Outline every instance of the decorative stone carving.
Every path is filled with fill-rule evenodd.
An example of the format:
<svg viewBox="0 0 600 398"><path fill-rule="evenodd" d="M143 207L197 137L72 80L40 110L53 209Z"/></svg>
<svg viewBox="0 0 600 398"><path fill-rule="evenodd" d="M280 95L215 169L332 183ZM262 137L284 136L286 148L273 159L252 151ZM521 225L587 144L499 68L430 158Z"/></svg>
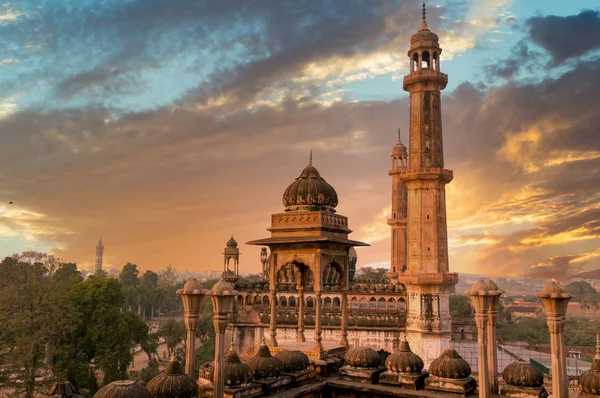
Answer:
<svg viewBox="0 0 600 398"><path fill-rule="evenodd" d="M466 396L475 391L476 383L474 379L470 377L471 369L467 361L462 358L455 349L446 349L438 359L433 360L429 368L430 377L426 379L426 383L425 390L449 393L462 396Z"/></svg>
<svg viewBox="0 0 600 398"><path fill-rule="evenodd" d="M543 386L544 380L543 374L529 362L524 362L518 361L510 364L505 368L502 374L504 383L499 386L499 391L500 395L509 397L530 398L544 398L548 397L548 393Z"/></svg>

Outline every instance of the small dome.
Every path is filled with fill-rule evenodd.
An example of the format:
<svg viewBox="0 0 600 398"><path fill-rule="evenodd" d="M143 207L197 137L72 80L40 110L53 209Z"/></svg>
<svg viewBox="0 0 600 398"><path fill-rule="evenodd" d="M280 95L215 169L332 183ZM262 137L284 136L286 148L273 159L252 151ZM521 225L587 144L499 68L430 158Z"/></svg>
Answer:
<svg viewBox="0 0 600 398"><path fill-rule="evenodd" d="M231 248L237 248L238 244L235 239L234 239L232 235L231 237L226 244L226 247Z"/></svg>
<svg viewBox="0 0 600 398"><path fill-rule="evenodd" d="M394 353L387 358L385 364L388 371L400 373L421 373L424 366L423 360L416 354L411 351L408 341L402 341L398 352Z"/></svg>
<svg viewBox="0 0 600 398"><path fill-rule="evenodd" d="M283 195L282 200L286 211L301 210L325 210L333 212L338 203L338 198L335 189L322 178L317 169L313 166L311 161L309 165L305 167L301 174L293 183L288 186Z"/></svg>
<svg viewBox="0 0 600 398"><path fill-rule="evenodd" d="M591 368L580 376L579 381L579 387L582 392L587 394L594 395L600 395L600 331L596 338L596 352Z"/></svg>
<svg viewBox="0 0 600 398"><path fill-rule="evenodd" d="M294 372L306 370L310 364L308 356L302 352L297 350L288 350L284 351L281 351L274 356L281 361L285 372Z"/></svg>
<svg viewBox="0 0 600 398"><path fill-rule="evenodd" d="M179 362L173 357L167 366L164 372L158 375L148 382L147 389L151 397L156 398L165 398L175 396L179 398L191 398L196 396L198 387L195 380L183 372Z"/></svg>
<svg viewBox="0 0 600 398"><path fill-rule="evenodd" d="M67 381L63 381L59 382L54 382L46 395L51 397L62 398L79 398L81 397L71 382Z"/></svg>
<svg viewBox="0 0 600 398"><path fill-rule="evenodd" d="M429 368L430 374L438 377L454 379L460 379L467 378L471 373L471 368L467 361L460 356L456 350L452 349L446 349L439 357L433 360Z"/></svg>
<svg viewBox="0 0 600 398"><path fill-rule="evenodd" d="M382 359L380 355L373 349L369 347L356 347L348 350L345 357L346 364L352 367L367 368L379 368L381 365Z"/></svg>
<svg viewBox="0 0 600 398"><path fill-rule="evenodd" d="M213 295L214 295L220 296L238 294L237 293L234 289L233 285L223 279L221 279L215 283L211 289Z"/></svg>
<svg viewBox="0 0 600 398"><path fill-rule="evenodd" d="M392 157L404 156L408 156L407 147L402 143L400 135L401 135L400 130L399 128L398 130L398 141L394 147L393 148L392 153Z"/></svg>
<svg viewBox="0 0 600 398"><path fill-rule="evenodd" d="M248 363L254 375L254 378L259 380L275 378L280 376L283 371L283 365L281 361L275 357L272 356L268 347L263 339L262 343L254 357L249 360Z"/></svg>
<svg viewBox="0 0 600 398"><path fill-rule="evenodd" d="M502 377L507 384L520 387L539 387L543 385L544 377L541 371L540 371L528 362L520 361L509 364L502 373Z"/></svg>
<svg viewBox="0 0 600 398"><path fill-rule="evenodd" d="M249 383L252 379L253 374L249 366L241 361L235 350L231 349L230 350L225 357L224 370L224 381L225 385L230 387L243 385Z"/></svg>
<svg viewBox="0 0 600 398"><path fill-rule="evenodd" d="M119 398L123 397L134 398L150 398L149 393L141 382L130 380L119 380L112 382L98 390L94 396L94 398Z"/></svg>

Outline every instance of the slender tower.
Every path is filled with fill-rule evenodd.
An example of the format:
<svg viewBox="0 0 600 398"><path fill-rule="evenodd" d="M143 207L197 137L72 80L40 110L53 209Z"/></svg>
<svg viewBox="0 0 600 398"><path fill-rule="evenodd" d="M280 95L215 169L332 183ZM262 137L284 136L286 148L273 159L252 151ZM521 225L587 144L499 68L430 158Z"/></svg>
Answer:
<svg viewBox="0 0 600 398"><path fill-rule="evenodd" d="M398 274L406 271L406 237L407 215L407 188L402 179L402 175L408 169L408 155L406 146L402 143L401 138L400 129L398 129L398 143L393 147L392 154L392 169L388 172L392 179L392 217L387 221L391 228L391 259L390 270L386 275L392 283L398 282Z"/></svg>
<svg viewBox="0 0 600 398"><path fill-rule="evenodd" d="M95 272L101 271L102 270L103 256L104 246L101 238L99 240L96 247L96 253L95 268Z"/></svg>
<svg viewBox="0 0 600 398"><path fill-rule="evenodd" d="M412 36L409 53L410 61L410 73L404 77L403 89L410 93L409 168L399 171L399 177L407 189L407 262L405 272L399 274L399 280L407 287L408 305L406 328L407 338L417 354L421 356L427 366L449 346L451 334L451 320L449 312L449 296L458 280L458 274L449 272L448 257L445 185L453 179L452 171L444 168L443 153L440 93L447 85L447 75L440 71L440 56L442 51L438 43L438 36L429 30L426 21L426 11L423 3L423 16L420 30Z"/></svg>

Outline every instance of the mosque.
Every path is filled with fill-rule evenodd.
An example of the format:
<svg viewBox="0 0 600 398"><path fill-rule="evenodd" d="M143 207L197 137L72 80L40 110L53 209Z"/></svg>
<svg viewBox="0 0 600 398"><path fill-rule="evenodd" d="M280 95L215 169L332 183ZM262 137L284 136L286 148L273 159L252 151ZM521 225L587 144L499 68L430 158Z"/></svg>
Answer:
<svg viewBox="0 0 600 398"><path fill-rule="evenodd" d="M445 188L453 180L453 172L444 167L440 94L447 84L447 75L441 72L438 36L428 29L424 8L420 30L412 36L408 54L410 67L403 86L410 94L409 148L399 140L392 150L392 214L388 222L392 231L391 265L385 283L355 283L356 253L353 248L367 244L349 238L348 218L336 213L337 193L310 162L283 193L284 210L271 216L270 236L247 243L262 246L263 281L248 286L239 279L239 248L233 236L225 245L223 278L208 292L192 277L179 292L184 304L188 336L194 336L202 300L210 297L213 302L216 337L215 360L199 367L199 379L194 378L195 338L187 339L185 371L174 358L165 371L145 386L133 381L113 382L99 390L95 397L261 397L295 398L306 397L364 398L477 396L539 397L569 398L563 330L567 304L571 296L556 282L551 282L538 296L546 309L552 352L551 388L538 368L531 363L517 360L504 368L500 376L497 365L497 345L495 320L502 291L490 280L477 282L468 293L475 310L478 359L476 370L450 345L452 330L449 299L459 275L449 272ZM600 334L593 364L579 379L580 397L600 397ZM56 394L71 388L68 382L53 387Z"/></svg>

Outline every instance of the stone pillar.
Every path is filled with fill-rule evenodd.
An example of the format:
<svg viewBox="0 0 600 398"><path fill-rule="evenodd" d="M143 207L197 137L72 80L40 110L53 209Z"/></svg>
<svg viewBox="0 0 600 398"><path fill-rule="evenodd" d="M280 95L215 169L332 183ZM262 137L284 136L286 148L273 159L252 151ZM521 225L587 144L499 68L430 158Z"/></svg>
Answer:
<svg viewBox="0 0 600 398"><path fill-rule="evenodd" d="M488 312L494 296L501 294L497 289L490 289L489 284L480 279L467 293L470 297L475 311L475 317L478 333L478 389L480 398L490 398L490 377L489 373L487 341L488 337L487 333L488 323Z"/></svg>
<svg viewBox="0 0 600 398"><path fill-rule="evenodd" d="M348 324L348 308L347 291L346 286L342 287L341 310L341 336L340 345L344 346L349 348L350 346L347 336L348 336L347 328Z"/></svg>
<svg viewBox="0 0 600 398"><path fill-rule="evenodd" d="M552 395L556 397L568 397L568 378L566 366L566 358L564 346L564 324L568 303L573 296L566 292L558 282L550 281L541 293L536 294L542 301L547 313L547 323L549 328L550 336L552 363Z"/></svg>
<svg viewBox="0 0 600 398"><path fill-rule="evenodd" d="M497 353L496 320L497 322L498 308L500 298L504 291L498 288L498 287L492 280L488 280L487 284L490 291L497 291L499 294L492 296L488 316L488 330L487 334L488 338L488 362L490 381L490 391L493 393L498 393L498 376Z"/></svg>
<svg viewBox="0 0 600 398"><path fill-rule="evenodd" d="M196 327L198 323L200 310L206 296L201 283L196 278L190 278L186 283L182 289L177 290L177 294L181 296L184 308L184 320L187 332L186 357L185 373L192 377L194 376L195 353Z"/></svg>
<svg viewBox="0 0 600 398"><path fill-rule="evenodd" d="M304 300L304 287L300 283L297 287L299 295L298 302L298 329L296 341L300 342L305 342L306 340L304 334L304 305L305 307Z"/></svg>
<svg viewBox="0 0 600 398"><path fill-rule="evenodd" d="M214 313L213 321L216 334L215 337L215 349L214 372L214 383L213 398L219 398L224 396L224 365L225 345L224 347L225 339L225 332L229 322L229 318L227 313Z"/></svg>
<svg viewBox="0 0 600 398"><path fill-rule="evenodd" d="M323 352L322 339L321 323L322 309L322 295L321 291L315 291L315 343L314 350L320 353Z"/></svg>
<svg viewBox="0 0 600 398"><path fill-rule="evenodd" d="M270 290L270 327L271 345L276 348L278 345L276 338L276 331L277 327L276 322L276 307L277 303L276 290Z"/></svg>
<svg viewBox="0 0 600 398"><path fill-rule="evenodd" d="M225 332L230 320L229 315L232 311L235 298L238 294L230 283L221 279L212 287L212 291L206 293L211 295L214 313L213 322L216 334L215 341L214 378L213 382L214 386L213 393L213 398L222 398L224 395L224 378Z"/></svg>

